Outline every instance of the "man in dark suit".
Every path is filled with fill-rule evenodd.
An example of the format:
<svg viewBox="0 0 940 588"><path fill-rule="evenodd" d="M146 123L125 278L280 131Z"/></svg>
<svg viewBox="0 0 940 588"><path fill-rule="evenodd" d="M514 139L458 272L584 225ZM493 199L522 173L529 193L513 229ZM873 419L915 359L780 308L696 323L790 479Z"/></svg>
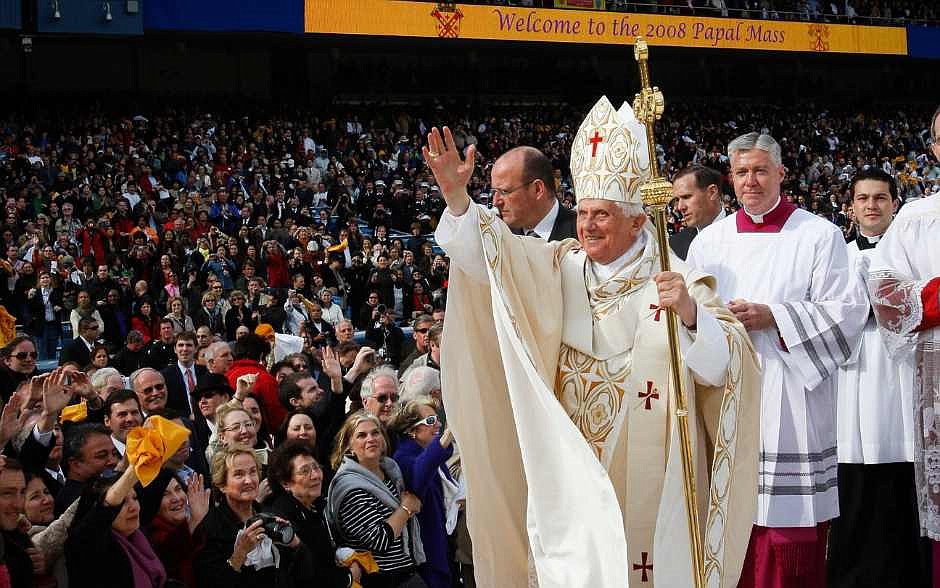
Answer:
<svg viewBox="0 0 940 588"><path fill-rule="evenodd" d="M725 216L722 200L722 175L714 169L699 165L692 165L677 172L673 179L673 193L677 201L677 211L682 215L684 228L670 237L670 246L677 256L685 261L690 246L693 240L701 230Z"/></svg>
<svg viewBox="0 0 940 588"><path fill-rule="evenodd" d="M404 332L395 325L395 309L387 308L380 312L379 320L373 327L366 330L365 339L376 350L378 355L384 362L393 366L397 369L402 358L401 354L404 343Z"/></svg>
<svg viewBox="0 0 940 588"><path fill-rule="evenodd" d="M195 333L188 331L177 334L174 340L174 349L177 359L176 363L165 368L160 372L163 376L166 384L167 394L167 406L182 414L188 418L192 417L190 397L196 389L199 378L206 373L206 367L195 364L196 340Z"/></svg>
<svg viewBox="0 0 940 588"><path fill-rule="evenodd" d="M75 362L81 370L90 363L91 351L95 344L98 334L98 323L96 319L92 318L81 318L78 324L78 328L79 332L77 337L63 348L59 360L59 366L69 362Z"/></svg>
<svg viewBox="0 0 940 588"><path fill-rule="evenodd" d="M499 210L501 217L515 233L536 236L549 241L556 241L568 238L576 238L576 213L561 206L555 193L555 183L551 161L539 150L526 145L509 150L497 159L491 172L491 191L494 205Z"/></svg>

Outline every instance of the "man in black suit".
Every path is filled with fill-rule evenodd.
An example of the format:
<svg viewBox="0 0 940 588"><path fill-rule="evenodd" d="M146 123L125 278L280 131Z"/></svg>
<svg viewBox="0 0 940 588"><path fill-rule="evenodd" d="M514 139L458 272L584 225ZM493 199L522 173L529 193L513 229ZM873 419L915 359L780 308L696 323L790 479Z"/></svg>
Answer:
<svg viewBox="0 0 940 588"><path fill-rule="evenodd" d="M561 206L555 193L555 184L551 161L539 150L527 145L509 150L497 159L491 172L491 191L494 205L499 210L501 217L515 233L536 236L549 241L556 241L568 238L577 238L576 225L576 212Z"/></svg>
<svg viewBox="0 0 940 588"><path fill-rule="evenodd" d="M91 351L95 344L98 334L98 323L96 319L92 318L81 318L78 324L79 336L65 346L62 350L59 360L59 366L69 362L75 362L81 370L90 363Z"/></svg>
<svg viewBox="0 0 940 588"><path fill-rule="evenodd" d="M174 342L174 349L177 359L176 363L165 368L160 372L163 376L166 384L167 394L166 406L175 410L188 418L192 418L192 410L190 402L190 397L196 389L199 378L207 372L206 367L195 364L196 340L195 332L187 331L176 335Z"/></svg>
<svg viewBox="0 0 940 588"><path fill-rule="evenodd" d="M693 240L701 230L725 216L722 200L722 175L714 169L699 165L692 165L677 172L673 179L673 194L677 201L677 210L682 215L684 228L670 237L670 247L677 256L685 261L690 246Z"/></svg>
<svg viewBox="0 0 940 588"><path fill-rule="evenodd" d="M380 313L378 322L366 330L365 339L377 351L377 355L386 363L391 365L397 369L402 358L401 354L404 343L404 332L395 325L395 310L391 308L385 308Z"/></svg>

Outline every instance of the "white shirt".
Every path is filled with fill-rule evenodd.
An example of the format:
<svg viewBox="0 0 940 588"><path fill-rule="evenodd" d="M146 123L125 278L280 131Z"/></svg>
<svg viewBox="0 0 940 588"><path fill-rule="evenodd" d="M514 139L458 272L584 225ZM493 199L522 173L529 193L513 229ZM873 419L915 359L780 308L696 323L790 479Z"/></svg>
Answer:
<svg viewBox="0 0 940 588"><path fill-rule="evenodd" d="M190 372L192 376L192 380L194 387L197 385L197 377L195 371L195 363L187 367L178 361L177 366L181 373L183 381L184 387L186 387L186 391L187 395L191 394L193 390L189 389L189 383L187 382L186 373Z"/></svg>
<svg viewBox="0 0 940 588"><path fill-rule="evenodd" d="M115 448L119 453L123 457L126 451L126 444L118 439L112 434L111 437L112 442Z"/></svg>
<svg viewBox="0 0 940 588"><path fill-rule="evenodd" d="M542 239L548 241L550 236L559 212L560 206L557 198L555 198L551 209L537 224L533 229Z"/></svg>

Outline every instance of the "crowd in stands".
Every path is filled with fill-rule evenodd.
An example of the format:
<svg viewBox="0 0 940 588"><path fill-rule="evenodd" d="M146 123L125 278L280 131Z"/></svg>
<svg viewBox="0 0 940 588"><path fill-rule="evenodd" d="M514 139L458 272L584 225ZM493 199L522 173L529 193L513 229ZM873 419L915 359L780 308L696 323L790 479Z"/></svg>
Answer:
<svg viewBox="0 0 940 588"><path fill-rule="evenodd" d="M564 206L575 206L567 162L581 110L574 107L463 109L440 106L346 108L329 115L296 112L237 115L179 110L72 115L68 113L0 122L0 189L5 209L0 227L0 330L3 334L0 429L6 460L0 471L0 530L4 545L0 586L235 586L348 585L442 587L472 580L466 531L462 524L459 471L440 398L440 346L448 283L448 262L430 237L445 204L421 156L422 139L432 124L450 123L459 148L475 143L479 153L470 196L489 203L489 171L496 156L516 145L536 145L554 162L556 194ZM837 223L851 239L855 231L847 205L849 180L858 169L875 165L897 178L904 201L940 192L940 167L926 157L930 110L916 106L887 112L712 103L673 105L658 129L657 156L667 177L693 162L729 173L725 147L729 139L751 129L779 136L788 173L783 191L790 200ZM185 439L146 485L140 475L141 423L168 439L185 429ZM38 360L58 360L55 371L38 376ZM723 196L729 212L738 206L727 180ZM115 572L102 575L102 560Z"/></svg>
<svg viewBox="0 0 940 588"><path fill-rule="evenodd" d="M933 3L907 0L654 0L606 0L602 8L612 11L730 17L868 24L901 25L914 22L936 26L940 17L937 6ZM555 0L475 0L474 4L498 4L525 7L556 8Z"/></svg>

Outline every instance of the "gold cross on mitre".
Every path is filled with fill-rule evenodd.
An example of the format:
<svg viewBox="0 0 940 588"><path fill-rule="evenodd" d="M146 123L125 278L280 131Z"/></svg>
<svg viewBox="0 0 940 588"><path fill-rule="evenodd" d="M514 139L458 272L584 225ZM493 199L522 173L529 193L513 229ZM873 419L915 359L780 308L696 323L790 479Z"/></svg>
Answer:
<svg viewBox="0 0 940 588"><path fill-rule="evenodd" d="M618 111L606 97L602 96L593 107L581 124L572 144L570 164L576 198L580 201L586 199L603 199L627 203L631 202L640 203L640 186L649 177L650 163L646 146L645 129L642 123L635 117L629 103L624 103Z"/></svg>

